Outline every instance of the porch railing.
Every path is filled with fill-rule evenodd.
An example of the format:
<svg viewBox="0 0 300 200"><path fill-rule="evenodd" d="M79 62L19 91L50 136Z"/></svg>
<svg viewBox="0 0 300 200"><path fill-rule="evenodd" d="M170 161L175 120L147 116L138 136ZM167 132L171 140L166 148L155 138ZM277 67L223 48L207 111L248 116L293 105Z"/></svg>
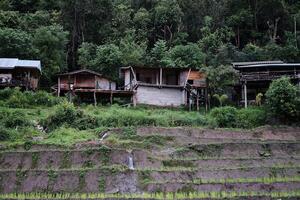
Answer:
<svg viewBox="0 0 300 200"><path fill-rule="evenodd" d="M24 87L31 88L31 84L30 81L20 80L16 79L12 79L2 78L0 76L0 86L11 87Z"/></svg>
<svg viewBox="0 0 300 200"><path fill-rule="evenodd" d="M245 81L254 81L269 80L273 80L279 78L283 76L286 76L292 79L300 79L300 71L290 70L286 70L284 71L273 71L255 72L241 72L240 75L240 80Z"/></svg>

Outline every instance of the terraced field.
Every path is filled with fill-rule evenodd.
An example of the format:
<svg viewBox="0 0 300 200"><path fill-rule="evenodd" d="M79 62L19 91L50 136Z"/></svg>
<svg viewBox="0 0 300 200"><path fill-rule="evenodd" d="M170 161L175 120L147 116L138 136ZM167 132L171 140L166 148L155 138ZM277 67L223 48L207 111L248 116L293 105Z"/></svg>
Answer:
<svg viewBox="0 0 300 200"><path fill-rule="evenodd" d="M112 129L99 134L99 140L78 144L72 147L36 145L18 146L11 148L2 147L0 158L0 199L226 199L300 199L300 128L263 128L249 131L215 130L191 128L158 128L149 127L133 129Z"/></svg>

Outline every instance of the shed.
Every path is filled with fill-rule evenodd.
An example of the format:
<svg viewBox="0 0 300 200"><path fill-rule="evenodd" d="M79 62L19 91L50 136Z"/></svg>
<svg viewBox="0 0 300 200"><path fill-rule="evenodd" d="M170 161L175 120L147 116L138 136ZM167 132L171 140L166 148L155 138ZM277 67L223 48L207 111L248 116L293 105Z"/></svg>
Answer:
<svg viewBox="0 0 300 200"><path fill-rule="evenodd" d="M39 80L41 73L41 62L38 60L20 60L16 58L0 58L0 87L21 87L21 88L34 90L37 89Z"/></svg>

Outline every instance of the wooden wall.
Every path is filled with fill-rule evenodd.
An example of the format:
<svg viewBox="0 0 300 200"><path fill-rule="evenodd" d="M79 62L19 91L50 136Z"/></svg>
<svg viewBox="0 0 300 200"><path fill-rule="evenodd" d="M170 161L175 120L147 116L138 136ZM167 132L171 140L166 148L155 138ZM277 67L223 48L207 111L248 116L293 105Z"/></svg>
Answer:
<svg viewBox="0 0 300 200"><path fill-rule="evenodd" d="M69 83L74 86L72 87L75 89L93 89L112 90L116 90L116 83L105 78L98 76L93 75L95 74L78 74L74 75L70 75L70 79L68 76L61 76L60 79L60 88L63 90L69 90Z"/></svg>

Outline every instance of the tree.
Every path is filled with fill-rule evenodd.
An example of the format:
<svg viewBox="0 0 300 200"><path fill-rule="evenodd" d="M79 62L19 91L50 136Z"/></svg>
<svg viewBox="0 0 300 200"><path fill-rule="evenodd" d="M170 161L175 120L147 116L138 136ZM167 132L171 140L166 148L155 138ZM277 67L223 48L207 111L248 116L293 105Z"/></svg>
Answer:
<svg viewBox="0 0 300 200"><path fill-rule="evenodd" d="M43 72L42 76L43 80L42 81L49 84L54 77L57 73L62 71L66 66L66 59L65 48L66 48L68 32L64 31L62 26L57 25L51 26L43 26L35 30L33 38L33 42L34 46L37 50L36 59L41 59L43 66Z"/></svg>
<svg viewBox="0 0 300 200"><path fill-rule="evenodd" d="M245 31L242 29L246 29L250 27L251 27L253 17L250 10L248 9L240 9L237 13L229 17L227 21L230 27L233 27L235 34L235 43L238 48L240 48L241 44L241 36L243 31Z"/></svg>
<svg viewBox="0 0 300 200"><path fill-rule="evenodd" d="M169 65L167 64L171 62L170 61L168 57L168 49L167 44L165 40L158 40L155 44L150 53L151 55L151 56L150 60L151 64L158 66L164 66Z"/></svg>
<svg viewBox="0 0 300 200"><path fill-rule="evenodd" d="M125 36L126 32L132 27L132 18L131 18L133 11L130 5L124 4L123 3L117 4L115 3L113 7L113 17L112 22L113 40L117 40Z"/></svg>
<svg viewBox="0 0 300 200"><path fill-rule="evenodd" d="M133 21L136 32L137 39L140 41L144 41L150 37L153 30L153 28L151 25L151 16L149 12L144 8L140 8L134 15Z"/></svg>
<svg viewBox="0 0 300 200"><path fill-rule="evenodd" d="M113 44L104 44L106 45L101 45L97 47L96 54L96 56L94 60L93 65L93 66L88 67L91 69L99 72L105 74L105 75L114 78L112 79L117 79L118 75L118 70L121 66L122 58L122 53L119 48L119 47Z"/></svg>
<svg viewBox="0 0 300 200"><path fill-rule="evenodd" d="M78 63L81 67L86 68L92 67L95 64L93 63L96 56L97 45L93 44L95 43L90 43L84 42L84 44L83 42L78 50L79 57L78 59Z"/></svg>
<svg viewBox="0 0 300 200"><path fill-rule="evenodd" d="M221 95L217 94L214 94L213 97L217 99L219 103L220 107L221 105L221 108L228 99L228 96L225 94Z"/></svg>
<svg viewBox="0 0 300 200"><path fill-rule="evenodd" d="M169 54L170 54L170 58L172 62L169 65L172 67L180 67L185 68L190 67L200 69L204 66L205 62L205 55L201 50L196 44L190 44L186 45L178 45L170 49Z"/></svg>
<svg viewBox="0 0 300 200"><path fill-rule="evenodd" d="M233 35L232 31L227 27L219 28L214 31L211 29L212 19L211 17L207 16L205 18L205 25L201 30L203 36L198 42L199 45L203 52L206 52L208 56L208 60L211 60L218 53L218 49L225 44L227 44L230 40Z"/></svg>
<svg viewBox="0 0 300 200"><path fill-rule="evenodd" d="M171 42L173 39L174 33L177 32L181 31L181 19L183 15L182 11L178 4L176 0L162 0L157 3L157 4L154 9L154 24L156 29L155 32L157 38L166 40L167 41Z"/></svg>
<svg viewBox="0 0 300 200"><path fill-rule="evenodd" d="M21 20L21 19L20 15L18 11L6 11L0 10L0 27L7 28L11 28L15 29L19 28Z"/></svg>
<svg viewBox="0 0 300 200"><path fill-rule="evenodd" d="M265 50L263 48L251 43L250 43L246 45L242 51L246 54L249 61L266 60L267 58Z"/></svg>
<svg viewBox="0 0 300 200"><path fill-rule="evenodd" d="M4 28L0 28L0 55L3 57L8 57L29 58L33 58L34 53L35 55L35 50L32 43L32 36L26 32L18 29Z"/></svg>
<svg viewBox="0 0 300 200"><path fill-rule="evenodd" d="M143 65L144 63L144 59L146 55L147 44L144 42L139 42L135 41L136 35L132 32L127 32L127 35L123 38L121 39L119 47L122 54L122 64L123 66L132 65Z"/></svg>
<svg viewBox="0 0 300 200"><path fill-rule="evenodd" d="M286 76L281 78L273 81L270 86L266 94L266 96L267 108L274 118L276 118L284 122L292 121L298 117L300 117L300 113L298 105L299 105L299 89L295 86L291 84L290 80Z"/></svg>
<svg viewBox="0 0 300 200"><path fill-rule="evenodd" d="M212 66L207 67L203 68L203 70L207 75L207 77L209 85L208 84L211 94L222 93L224 94L228 89L230 87L236 83L237 79L237 73L230 64L225 66L223 65L221 65L216 67Z"/></svg>
<svg viewBox="0 0 300 200"><path fill-rule="evenodd" d="M113 8L111 0L63 0L65 1L60 1L60 5L62 24L66 30L70 33L68 42L67 51L67 59L68 65L70 70L78 68L77 61L78 57L77 53L78 49L83 42L93 42L97 44L105 42L111 35L111 30L112 12Z"/></svg>

